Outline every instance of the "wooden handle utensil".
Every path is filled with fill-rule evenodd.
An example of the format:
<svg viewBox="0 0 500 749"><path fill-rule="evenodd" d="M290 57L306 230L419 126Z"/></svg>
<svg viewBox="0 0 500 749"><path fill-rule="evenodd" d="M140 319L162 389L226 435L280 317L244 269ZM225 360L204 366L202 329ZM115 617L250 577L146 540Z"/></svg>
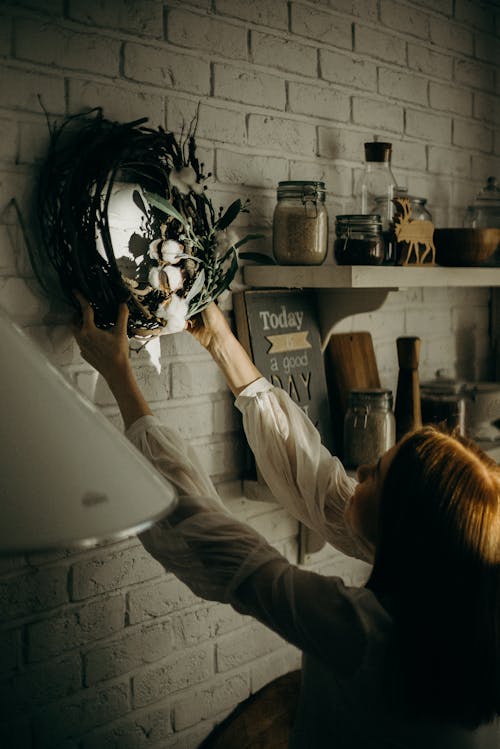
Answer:
<svg viewBox="0 0 500 749"><path fill-rule="evenodd" d="M421 340L417 337L401 337L396 340L398 356L399 371L395 406L396 434L397 441L406 433L422 426L419 378L418 369L421 346Z"/></svg>

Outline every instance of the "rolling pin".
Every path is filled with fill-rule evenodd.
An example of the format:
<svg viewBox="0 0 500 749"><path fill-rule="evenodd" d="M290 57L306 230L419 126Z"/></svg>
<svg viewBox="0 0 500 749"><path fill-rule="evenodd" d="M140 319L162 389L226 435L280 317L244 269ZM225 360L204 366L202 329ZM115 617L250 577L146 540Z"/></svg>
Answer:
<svg viewBox="0 0 500 749"><path fill-rule="evenodd" d="M422 425L421 412L420 390L418 373L418 369L421 345L421 340L417 337L399 337L396 342L397 347L399 370L395 405L396 439L398 440L408 432L418 428Z"/></svg>

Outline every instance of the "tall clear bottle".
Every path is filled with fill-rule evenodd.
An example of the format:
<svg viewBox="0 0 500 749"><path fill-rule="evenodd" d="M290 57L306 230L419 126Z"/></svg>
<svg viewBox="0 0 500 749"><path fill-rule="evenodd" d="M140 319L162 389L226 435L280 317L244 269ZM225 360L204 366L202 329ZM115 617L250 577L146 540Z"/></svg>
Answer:
<svg viewBox="0 0 500 749"><path fill-rule="evenodd" d="M365 168L358 180L355 192L357 203L357 210L362 214L379 214L381 218L383 235L386 243L386 253L385 262L394 262L391 229L391 224L394 213L394 205L392 201L397 189L396 181L391 169L391 163L392 143L373 141L364 144L365 152Z"/></svg>

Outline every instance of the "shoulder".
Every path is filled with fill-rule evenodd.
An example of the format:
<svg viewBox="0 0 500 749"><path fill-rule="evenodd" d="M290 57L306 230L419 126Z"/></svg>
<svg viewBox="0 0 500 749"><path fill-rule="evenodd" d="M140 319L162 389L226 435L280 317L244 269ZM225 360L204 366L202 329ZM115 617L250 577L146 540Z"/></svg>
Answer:
<svg viewBox="0 0 500 749"><path fill-rule="evenodd" d="M357 669L365 659L385 645L391 638L393 623L391 617L372 591L364 587L347 586L340 577L328 576L296 569L294 585L297 609L308 626L312 642L317 643L318 647L315 654L344 672L351 672Z"/></svg>

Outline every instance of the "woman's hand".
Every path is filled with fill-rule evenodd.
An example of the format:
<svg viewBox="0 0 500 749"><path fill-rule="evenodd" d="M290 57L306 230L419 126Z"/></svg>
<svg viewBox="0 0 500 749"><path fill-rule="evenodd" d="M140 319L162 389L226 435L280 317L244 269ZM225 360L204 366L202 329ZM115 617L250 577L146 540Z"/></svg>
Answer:
<svg viewBox="0 0 500 749"><path fill-rule="evenodd" d="M129 358L129 349L127 333L128 309L126 304L120 304L116 322L114 328L110 330L101 330L95 325L93 309L86 298L78 291L74 291L74 295L80 304L82 315L81 324L73 327L74 334L84 359L96 369L106 380L117 401L126 430L138 419L152 413L138 386L133 373Z"/></svg>
<svg viewBox="0 0 500 749"><path fill-rule="evenodd" d="M198 341L204 348L211 352L215 346L222 343L233 336L231 329L225 317L215 302L211 302L201 313L190 319L187 323L186 328Z"/></svg>
<svg viewBox="0 0 500 749"><path fill-rule="evenodd" d="M240 343L234 335L225 317L216 304L212 302L209 306L193 319L188 321L186 328L211 355L223 374L227 383L234 395L238 395L246 386L261 376L259 372Z"/></svg>
<svg viewBox="0 0 500 749"><path fill-rule="evenodd" d="M126 304L120 304L115 326L109 330L100 330L94 323L94 312L88 301L80 292L75 290L74 295L81 306L81 325L73 325L73 331L81 352L82 357L98 371L106 380L108 384L117 378L124 376L128 371L130 366L129 357L129 348L127 334L128 308Z"/></svg>

